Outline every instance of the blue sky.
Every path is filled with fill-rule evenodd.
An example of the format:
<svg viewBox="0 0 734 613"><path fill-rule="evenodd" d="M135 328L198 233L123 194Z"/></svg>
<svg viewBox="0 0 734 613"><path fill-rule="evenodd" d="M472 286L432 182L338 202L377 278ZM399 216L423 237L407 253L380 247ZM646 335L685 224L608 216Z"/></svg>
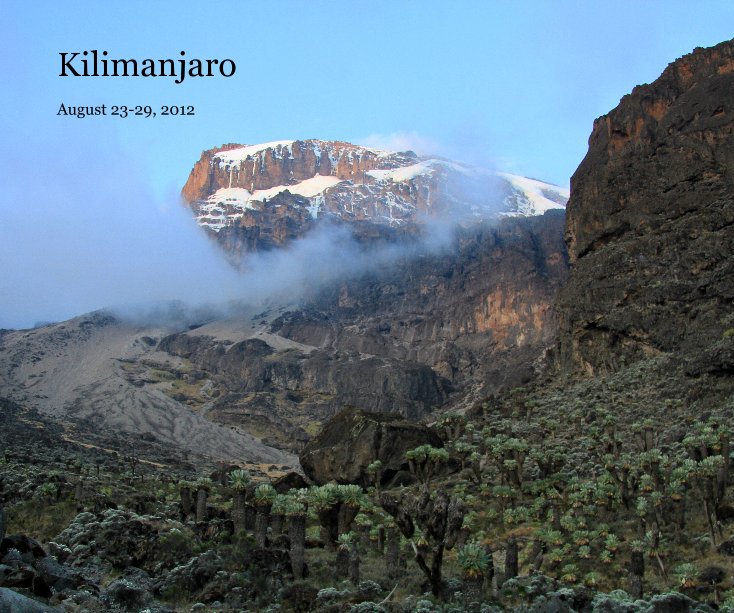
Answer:
<svg viewBox="0 0 734 613"><path fill-rule="evenodd" d="M655 79L668 62L698 46L707 46L733 36L734 3L674 1L433 1L250 1L226 3L178 2L35 2L7 0L3 4L3 123L18 128L9 132L22 141L30 130L42 131L45 138L72 147L98 135L139 158L157 191L179 188L202 149L230 141L251 143L282 139L316 137L360 141L371 135L403 134L448 154L490 161L505 169L566 184L583 155L593 119L612 108L634 85ZM59 78L59 52L103 48L118 57L175 57L184 49L188 57L233 58L239 68L233 78L190 79L177 86L169 79ZM79 120L54 116L59 104L195 104L197 117L149 120L102 118Z"/></svg>
<svg viewBox="0 0 734 613"><path fill-rule="evenodd" d="M593 119L609 110L637 84L654 80L669 62L698 46L709 46L733 36L734 1L489 1L326 1L266 0L222 3L128 1L123 3L4 0L0 5L2 32L0 62L0 165L4 187L0 202L0 295L13 293L23 281L25 297L0 300L0 325L15 325L30 318L58 316L50 301L42 310L35 307L54 282L60 289L74 283L42 270L45 257L69 259L69 275L90 258L105 262L125 252L125 240L115 252L104 251L110 239L142 233L170 208L201 151L226 142L254 143L293 138L337 139L370 144L404 145L566 185L584 154ZM233 78L188 79L178 86L169 78L59 78L60 51L107 50L112 58L177 58L183 49L188 57L234 59L238 70ZM55 116L60 105L195 105L196 117L134 118L97 117L81 119ZM66 316L76 309L102 306L108 295L76 300L73 286L63 292ZM107 228L92 252L83 245L100 228ZM130 254L131 267L142 265L142 259ZM161 242L175 251L175 236Z"/></svg>

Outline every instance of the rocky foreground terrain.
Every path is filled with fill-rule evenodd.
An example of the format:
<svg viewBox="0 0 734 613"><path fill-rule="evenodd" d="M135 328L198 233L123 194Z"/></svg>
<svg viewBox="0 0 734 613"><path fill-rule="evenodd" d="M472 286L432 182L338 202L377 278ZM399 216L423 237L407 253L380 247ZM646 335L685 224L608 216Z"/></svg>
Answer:
<svg viewBox="0 0 734 613"><path fill-rule="evenodd" d="M175 330L128 324L101 313L31 331L4 331L0 338L4 376L1 429L0 611L62 611L603 611L612 613L734 610L734 497L731 450L734 401L731 252L733 244L734 40L679 58L654 83L637 88L594 125L587 156L574 176L565 224L570 270L554 229L555 214L463 229L448 252L420 254L399 262L389 274L350 279L294 304L225 321L186 321ZM121 408L92 392L99 374L111 399L141 393L151 409L124 423ZM243 423L267 424L274 414L294 444L278 439L271 421L268 448L246 438ZM175 446L177 421L165 418L175 408L188 410L192 431L185 445ZM91 361L85 336L116 348ZM306 406L317 407L307 421L282 417ZM79 365L105 369L92 378L73 373ZM369 405L340 409L339 393ZM384 397L392 399L391 414L363 411L380 408ZM299 452L300 474L293 456L275 446ZM309 432L312 418L325 426Z"/></svg>

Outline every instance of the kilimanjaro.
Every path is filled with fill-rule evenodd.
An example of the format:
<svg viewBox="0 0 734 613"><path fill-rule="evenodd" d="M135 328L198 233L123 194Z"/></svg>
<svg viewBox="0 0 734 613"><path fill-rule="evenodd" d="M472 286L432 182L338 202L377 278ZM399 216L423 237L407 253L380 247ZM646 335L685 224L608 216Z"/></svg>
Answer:
<svg viewBox="0 0 734 613"><path fill-rule="evenodd" d="M90 77L89 76L117 77L121 76L126 77L176 77L174 83L179 84L185 80L187 74L191 77L209 77L216 76L215 71L224 77L232 77L236 71L236 66L234 61L230 59L219 60L215 59L202 60L197 58L176 60L170 59L107 59L108 52L103 50L100 54L97 50L84 51L80 54L84 57L79 58L80 52L60 52L61 66L60 76ZM180 55L185 57L185 51L181 51Z"/></svg>

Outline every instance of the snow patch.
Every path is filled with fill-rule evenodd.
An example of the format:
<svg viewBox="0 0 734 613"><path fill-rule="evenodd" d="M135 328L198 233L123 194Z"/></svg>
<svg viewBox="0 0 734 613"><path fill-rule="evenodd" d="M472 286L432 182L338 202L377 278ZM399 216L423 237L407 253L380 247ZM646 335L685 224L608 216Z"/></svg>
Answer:
<svg viewBox="0 0 734 613"><path fill-rule="evenodd" d="M513 188L519 192L524 196L519 204L518 209L514 214L517 215L543 215L547 210L556 209L565 209L565 206L546 197L546 193L555 193L567 200L570 196L570 190L551 184L520 176L499 172L497 175L509 182Z"/></svg>
<svg viewBox="0 0 734 613"><path fill-rule="evenodd" d="M215 199L219 201L230 200L248 200L251 194L247 189L236 187L230 187L226 188L220 188L208 199Z"/></svg>
<svg viewBox="0 0 734 613"><path fill-rule="evenodd" d="M481 169L472 167L451 161L438 159L429 159L411 165L398 167L393 169L377 169L369 171L366 174L380 181L385 181L402 182L414 179L419 176L425 175L429 175L438 167L443 167L467 175L485 174L488 172Z"/></svg>
<svg viewBox="0 0 734 613"><path fill-rule="evenodd" d="M290 146L296 141L292 140L284 140L282 141L276 141L254 145L250 145L226 151L221 151L214 155L214 159L218 159L221 165L230 165L242 162L248 157L253 157L257 154L268 149L273 149L280 146Z"/></svg>
<svg viewBox="0 0 734 613"><path fill-rule="evenodd" d="M343 181L343 180L333 176L327 176L317 175L313 177L292 185L280 185L264 190L256 190L252 195L252 200L263 200L271 198L278 194L287 190L292 194L295 194L310 198L322 193L327 189Z"/></svg>
<svg viewBox="0 0 734 613"><path fill-rule="evenodd" d="M426 175L433 172L434 160L430 160L406 166L392 169L382 170L378 169L367 171L366 174L380 181L386 181L401 182L410 180L422 175Z"/></svg>

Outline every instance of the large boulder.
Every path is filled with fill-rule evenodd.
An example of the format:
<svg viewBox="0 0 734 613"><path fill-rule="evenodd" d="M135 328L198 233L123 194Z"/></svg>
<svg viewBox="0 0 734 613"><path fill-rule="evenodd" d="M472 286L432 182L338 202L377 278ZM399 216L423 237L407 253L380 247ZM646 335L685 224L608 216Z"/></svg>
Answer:
<svg viewBox="0 0 734 613"><path fill-rule="evenodd" d="M347 408L331 419L319 434L310 441L300 454L300 461L306 475L315 482L321 484L333 481L340 483L355 483L365 486L371 483L371 477L367 472L367 467L377 459L382 463L382 483L387 485L397 474L408 470L405 452L426 443L436 447L442 447L443 443L437 434L427 427L406 420L394 415L371 413L353 408Z"/></svg>
<svg viewBox="0 0 734 613"><path fill-rule="evenodd" d="M10 589L0 587L0 610L4 613L57 613L63 610L59 607L51 607L25 596Z"/></svg>
<svg viewBox="0 0 734 613"><path fill-rule="evenodd" d="M0 545L0 557L6 555L9 551L14 550L18 552L22 555L24 561L31 563L36 559L45 557L46 553L40 543L25 535L12 535L4 538Z"/></svg>
<svg viewBox="0 0 734 613"><path fill-rule="evenodd" d="M278 493L283 494L287 493L290 489L299 489L306 488L310 485L303 476L295 472L289 472L274 481L273 486Z"/></svg>
<svg viewBox="0 0 734 613"><path fill-rule="evenodd" d="M66 566L62 565L52 557L48 556L39 559L35 561L34 566L36 571L43 581L55 591L59 591L75 589L81 585L84 581L84 577L79 573Z"/></svg>

